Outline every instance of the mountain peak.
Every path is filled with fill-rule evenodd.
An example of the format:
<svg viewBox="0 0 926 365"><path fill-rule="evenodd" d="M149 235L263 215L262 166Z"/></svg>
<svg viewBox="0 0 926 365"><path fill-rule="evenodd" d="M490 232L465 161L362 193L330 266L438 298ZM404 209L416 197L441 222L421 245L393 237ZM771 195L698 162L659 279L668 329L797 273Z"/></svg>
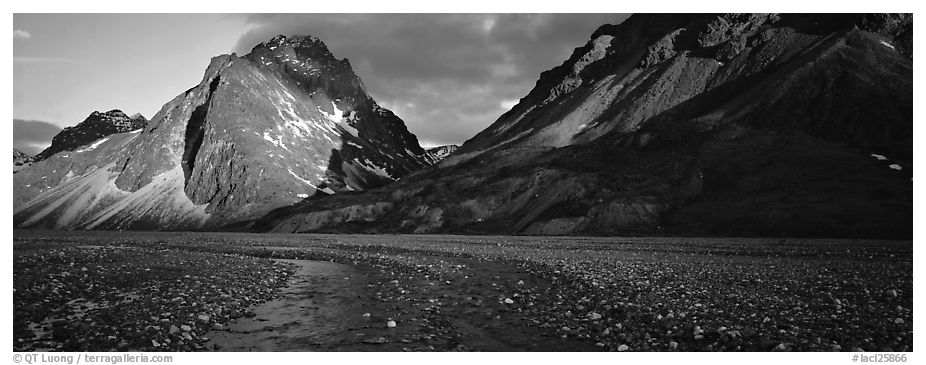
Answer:
<svg viewBox="0 0 926 365"><path fill-rule="evenodd" d="M303 60L312 60L316 62L343 62L346 60L338 60L330 51L325 43L315 36L309 35L293 35L289 36L281 35L277 35L269 40L261 43L254 47L249 55L262 55L266 58L266 54L281 56L288 58Z"/></svg>
<svg viewBox="0 0 926 365"><path fill-rule="evenodd" d="M35 160L42 160L62 151L74 149L115 133L122 133L144 128L149 121L138 113L130 117L120 109L113 109L105 112L94 111L84 120L75 126L66 127L54 137L51 146L37 155Z"/></svg>

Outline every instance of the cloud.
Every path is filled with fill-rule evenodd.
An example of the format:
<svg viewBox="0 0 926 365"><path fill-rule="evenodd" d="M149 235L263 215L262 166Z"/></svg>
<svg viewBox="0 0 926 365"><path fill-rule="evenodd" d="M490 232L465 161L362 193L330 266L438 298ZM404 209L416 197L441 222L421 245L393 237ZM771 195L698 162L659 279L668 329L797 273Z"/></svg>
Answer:
<svg viewBox="0 0 926 365"><path fill-rule="evenodd" d="M499 103L500 107L505 110L509 110L519 103L520 100L516 99L512 99L510 100L501 100Z"/></svg>
<svg viewBox="0 0 926 365"><path fill-rule="evenodd" d="M40 152L51 144L52 138L63 128L47 122L16 119L13 120L13 141L14 147L30 155L34 155Z"/></svg>
<svg viewBox="0 0 926 365"><path fill-rule="evenodd" d="M13 36L14 40L17 39L27 39L31 38L31 34L27 31L19 29L14 29L13 32Z"/></svg>
<svg viewBox="0 0 926 365"><path fill-rule="evenodd" d="M248 31L240 38L233 51L246 54L257 44L279 34L289 35L296 34L318 36L336 57L348 58L374 99L400 116L423 143L435 144L460 143L488 126L508 109L503 106L526 95L534 85L541 72L556 66L566 60L575 48L585 44L595 29L604 24L620 22L628 16L621 14L256 14L247 16Z"/></svg>
<svg viewBox="0 0 926 365"><path fill-rule="evenodd" d="M38 64L61 63L76 63L78 60L68 58L58 57L14 57L14 64Z"/></svg>

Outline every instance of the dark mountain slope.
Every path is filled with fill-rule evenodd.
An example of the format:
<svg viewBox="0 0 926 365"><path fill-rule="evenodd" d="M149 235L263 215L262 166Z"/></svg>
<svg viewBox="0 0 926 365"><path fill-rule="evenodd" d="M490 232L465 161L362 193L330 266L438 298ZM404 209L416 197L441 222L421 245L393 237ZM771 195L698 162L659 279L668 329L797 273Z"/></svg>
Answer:
<svg viewBox="0 0 926 365"><path fill-rule="evenodd" d="M370 231L545 234L675 234L862 237L910 237L912 233L912 62L907 44L912 15L684 15L635 15L622 24L602 27L562 65L542 74L535 88L512 109L442 162L383 188L350 195L314 198L273 212L257 223L260 229L280 231Z"/></svg>

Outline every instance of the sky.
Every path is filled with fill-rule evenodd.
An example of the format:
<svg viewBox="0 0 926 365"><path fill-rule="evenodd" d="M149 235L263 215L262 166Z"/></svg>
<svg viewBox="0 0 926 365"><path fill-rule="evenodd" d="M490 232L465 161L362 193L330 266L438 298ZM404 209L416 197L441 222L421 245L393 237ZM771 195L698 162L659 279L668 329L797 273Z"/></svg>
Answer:
<svg viewBox="0 0 926 365"><path fill-rule="evenodd" d="M318 36L337 58L348 58L374 100L399 115L424 146L459 144L484 129L530 91L541 72L561 64L575 48L583 45L598 26L625 20L626 14L13 14L13 47L14 63L13 112L15 121L14 146L36 149L51 125L63 127L77 124L94 111L120 109L129 114L139 112L150 119L162 105L200 81L211 57L232 52L245 55L253 46L278 34Z"/></svg>

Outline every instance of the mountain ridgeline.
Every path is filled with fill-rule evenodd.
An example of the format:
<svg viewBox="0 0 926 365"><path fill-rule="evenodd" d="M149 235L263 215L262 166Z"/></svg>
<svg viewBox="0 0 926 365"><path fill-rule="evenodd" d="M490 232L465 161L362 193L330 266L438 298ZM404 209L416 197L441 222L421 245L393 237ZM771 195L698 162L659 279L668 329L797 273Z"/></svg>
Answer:
<svg viewBox="0 0 926 365"><path fill-rule="evenodd" d="M258 45L246 56L226 55L214 58L200 83L166 104L143 129L113 134L91 143L52 154L14 175L14 226L62 229L239 229L280 232L421 233L562 235L679 235L912 238L912 84L912 14L637 14L618 25L603 25L561 65L542 73L533 89L496 121L462 145L423 150L400 118L371 99L346 59L336 59L317 37L277 37Z"/></svg>
<svg viewBox="0 0 926 365"><path fill-rule="evenodd" d="M106 112L93 112L83 121L75 126L65 128L54 137L50 146L35 156L37 160L42 160L62 151L70 151L116 133L123 133L144 128L149 121L140 114L129 116L120 110L114 109Z"/></svg>
<svg viewBox="0 0 926 365"><path fill-rule="evenodd" d="M143 229L172 230L242 228L237 223L256 219L276 208L289 206L315 195L326 195L378 187L428 165L431 158L396 115L378 105L367 93L346 59L336 59L317 37L277 37L258 45L246 56L226 55L213 58L200 83L167 103L143 129L110 135L81 148L54 153L14 177L14 222L15 226L63 229Z"/></svg>
<svg viewBox="0 0 926 365"><path fill-rule="evenodd" d="M285 232L377 232L566 235L688 235L912 238L912 15L872 14L725 14L634 14L621 24L602 26L561 65L541 74L536 86L518 104L440 163L387 186L347 196L319 197L274 211L255 224L256 229Z"/></svg>

